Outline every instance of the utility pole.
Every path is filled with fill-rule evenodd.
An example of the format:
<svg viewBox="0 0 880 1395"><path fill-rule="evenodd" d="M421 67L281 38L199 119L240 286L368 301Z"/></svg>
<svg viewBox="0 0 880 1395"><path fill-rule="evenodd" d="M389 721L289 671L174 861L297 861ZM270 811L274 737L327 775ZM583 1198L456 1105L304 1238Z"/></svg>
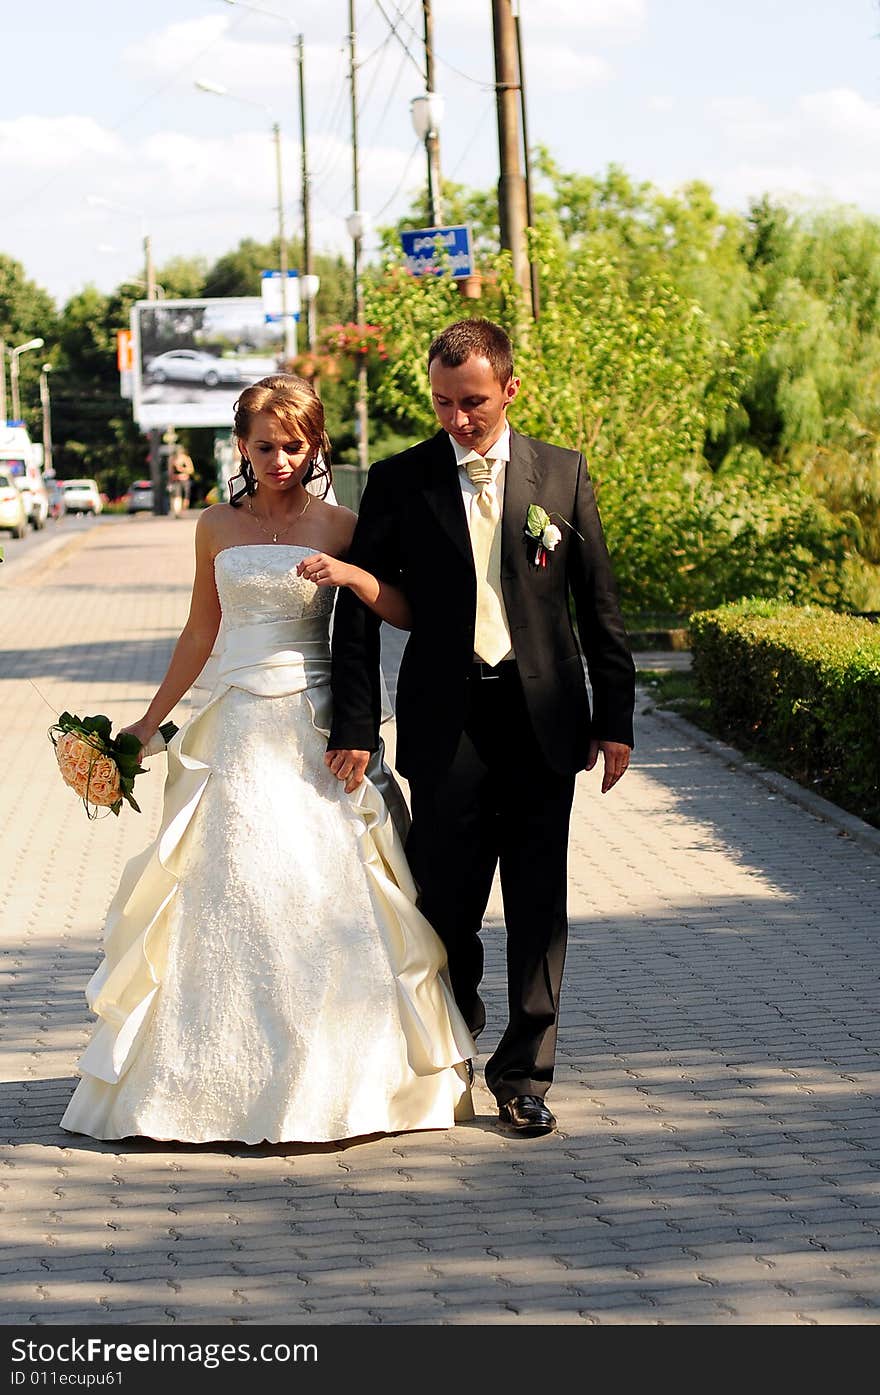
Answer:
<svg viewBox="0 0 880 1395"><path fill-rule="evenodd" d="M520 108L521 112L527 224L532 229L535 225L535 217L531 171L531 161L527 117L526 83L523 54L522 32L519 0L515 0L515 27L517 54L517 62L520 90ZM530 280L533 318L538 320L540 312L540 290L537 263L530 258Z"/></svg>
<svg viewBox="0 0 880 1395"><path fill-rule="evenodd" d="M301 146L301 187L303 242L303 271L306 276L312 277L312 261L310 215L310 175L308 165L307 146L305 91L304 46L303 35L299 34L297 41L297 58L299 89L299 103ZM310 353L314 353L316 345L315 298L311 293L306 302L307 342Z"/></svg>
<svg viewBox="0 0 880 1395"><path fill-rule="evenodd" d="M0 429L5 428L7 419L6 400L6 348L4 340L0 339Z"/></svg>
<svg viewBox="0 0 880 1395"><path fill-rule="evenodd" d="M163 470L161 449L162 433L158 428L151 428L147 433L154 516L165 516L168 511L168 503L165 474ZM144 275L147 299L152 302L159 299L152 253L151 237L145 234L143 243L145 270Z"/></svg>
<svg viewBox="0 0 880 1395"><path fill-rule="evenodd" d="M44 363L40 374L39 385L41 408L43 451L43 474L54 477L53 450L51 422L51 403L48 376L52 369L52 364Z"/></svg>
<svg viewBox="0 0 880 1395"><path fill-rule="evenodd" d="M288 250L285 227L284 212L281 135L279 122L275 121L272 125L272 132L275 151L278 213L279 267L281 283L281 310L285 361L288 362L296 355L293 322L289 314Z"/></svg>
<svg viewBox="0 0 880 1395"><path fill-rule="evenodd" d="M525 231L527 224L525 181L521 170L519 108L517 96L520 86L517 65L517 42L511 0L492 0L500 174L498 187L499 221L501 247L511 250L514 276L531 303L530 275Z"/></svg>
<svg viewBox="0 0 880 1395"><path fill-rule="evenodd" d="M428 168L428 192L430 226L438 227L442 225L442 190L440 164L439 133L435 126L428 130L425 140ZM426 93L431 94L436 92L435 79L432 0L423 0L424 39L426 79Z"/></svg>
<svg viewBox="0 0 880 1395"><path fill-rule="evenodd" d="M355 0L349 0L350 80L352 133L354 221L358 224L352 236L353 244L354 318L356 324L361 325L364 319L364 305L360 270L361 246L364 229L360 211L357 92L356 36L355 27ZM359 355L357 378L356 420L359 468L365 475L369 465L367 393L367 371L365 356Z"/></svg>

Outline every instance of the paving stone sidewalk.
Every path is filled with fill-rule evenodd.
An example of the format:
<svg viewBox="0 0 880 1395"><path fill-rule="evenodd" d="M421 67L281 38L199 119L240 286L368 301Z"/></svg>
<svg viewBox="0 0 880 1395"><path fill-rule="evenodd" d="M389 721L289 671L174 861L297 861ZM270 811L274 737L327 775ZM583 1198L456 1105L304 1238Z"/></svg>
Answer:
<svg viewBox="0 0 880 1395"><path fill-rule="evenodd" d="M649 714L639 719L635 766L611 796L598 797L596 775L580 780L571 840L571 932L554 1103L561 1130L544 1140L510 1140L496 1129L490 1096L479 1086L476 1121L451 1131L377 1138L336 1147L182 1146L135 1140L103 1144L58 1129L90 1025L82 990L98 958L101 920L119 872L158 824L164 757L139 784L145 812L91 822L58 778L46 736L52 708L108 712L116 723L132 720L161 676L188 605L193 520L111 519L0 578L0 729L4 733L0 829L0 963L2 1102L2 1321L8 1324L598 1324L875 1324L880 1316L880 1162L877 856ZM488 1050L497 1038L505 992L498 895L487 940ZM523 799L541 799L523 771Z"/></svg>

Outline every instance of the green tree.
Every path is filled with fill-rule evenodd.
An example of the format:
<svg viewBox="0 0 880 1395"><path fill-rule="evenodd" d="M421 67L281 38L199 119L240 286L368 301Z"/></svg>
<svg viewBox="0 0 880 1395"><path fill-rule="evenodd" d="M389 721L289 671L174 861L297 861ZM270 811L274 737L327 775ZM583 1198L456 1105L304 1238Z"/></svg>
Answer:
<svg viewBox="0 0 880 1395"><path fill-rule="evenodd" d="M57 332L57 310L49 294L28 278L22 264L0 252L0 337L8 350L33 338L43 338L46 344L42 350L21 354L18 359L20 397L23 419L34 437L39 440L40 422L38 382L41 365L44 361L51 361ZM11 401L7 398L7 413L12 413Z"/></svg>

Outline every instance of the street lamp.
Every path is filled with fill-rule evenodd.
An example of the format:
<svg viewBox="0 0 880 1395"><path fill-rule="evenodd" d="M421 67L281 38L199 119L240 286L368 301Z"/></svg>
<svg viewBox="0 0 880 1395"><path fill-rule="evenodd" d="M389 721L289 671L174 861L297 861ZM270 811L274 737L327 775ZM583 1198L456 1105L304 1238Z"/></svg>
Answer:
<svg viewBox="0 0 880 1395"><path fill-rule="evenodd" d="M440 226L442 217L438 135L445 109L444 97L429 91L411 100L410 106L411 116L417 137L425 144L427 157L428 193L429 218L433 227Z"/></svg>
<svg viewBox="0 0 880 1395"><path fill-rule="evenodd" d="M294 52L294 62L297 70L298 102L301 149L302 262L304 275L300 279L300 294L307 307L306 328L308 347L313 354L315 347L316 332L315 319L315 301L317 294L317 283L313 295L308 296L303 289L303 281L312 275L310 199L310 185L311 179L308 163L306 121L304 41L302 33L297 33L295 25L289 17L271 9L250 3L246 0L224 0L228 4L285 24L289 31Z"/></svg>
<svg viewBox="0 0 880 1395"><path fill-rule="evenodd" d="M48 375L52 372L52 365L47 362L42 365L39 384L42 418L43 456L43 473L49 476L54 476L52 433L51 426L51 406Z"/></svg>
<svg viewBox="0 0 880 1395"><path fill-rule="evenodd" d="M153 266L151 237L145 231L145 214L143 210L125 205L97 194L87 194L84 202L93 207L103 208L136 219L139 223L144 256L145 277L144 282L147 292L147 298L151 300L156 299L154 266ZM99 250L109 250L105 245Z"/></svg>
<svg viewBox="0 0 880 1395"><path fill-rule="evenodd" d="M289 361L295 356L296 350L293 321L288 311L288 256L284 222L284 211L280 124L272 120L272 134L275 148L278 212L279 266L281 282L281 309L284 339L284 358ZM203 79L197 79L194 84L198 90L257 107L271 116L270 110L263 103L231 93L222 85Z"/></svg>
<svg viewBox="0 0 880 1395"><path fill-rule="evenodd" d="M13 348L10 352L11 365L10 370L10 376L12 403L12 418L15 422L19 421L21 416L19 390L19 371L18 360L22 353L44 347L44 340L40 338L34 338L21 345Z"/></svg>
<svg viewBox="0 0 880 1395"><path fill-rule="evenodd" d="M146 233L146 217L143 210L126 205L96 194L87 194L84 201L91 206L106 209L137 219L140 227L144 256L144 280L141 284L145 285L147 299L153 301L157 299L157 286L152 255L151 237ZM167 512L167 493L162 478L160 443L160 432L155 428L150 428L147 432L150 473L153 490L153 511L156 516L164 516Z"/></svg>

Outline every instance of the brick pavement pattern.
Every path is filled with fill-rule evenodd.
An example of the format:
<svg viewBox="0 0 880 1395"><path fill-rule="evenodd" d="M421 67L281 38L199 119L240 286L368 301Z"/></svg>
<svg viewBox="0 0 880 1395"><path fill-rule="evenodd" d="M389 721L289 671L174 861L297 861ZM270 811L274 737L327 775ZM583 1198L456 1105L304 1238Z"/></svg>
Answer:
<svg viewBox="0 0 880 1395"><path fill-rule="evenodd" d="M0 730L4 733L0 894L2 1029L2 1321L9 1324L470 1324L875 1324L880 1316L880 1164L877 857L650 716L640 718L635 766L610 797L598 797L596 773L579 781L570 861L571 929L554 1104L560 1132L539 1140L512 1140L497 1131L491 1097L478 1085L476 1121L455 1129L318 1147L104 1143L65 1134L58 1126L90 1028L83 988L98 959L102 916L124 863L158 826L164 757L138 782L145 812L91 822L58 777L46 735L50 710L105 711L119 724L134 719L159 679L188 607L193 521L135 518L103 521L1 576ZM498 1037L504 996L503 937L496 889L487 936L488 1049ZM523 797L540 799L523 771Z"/></svg>

